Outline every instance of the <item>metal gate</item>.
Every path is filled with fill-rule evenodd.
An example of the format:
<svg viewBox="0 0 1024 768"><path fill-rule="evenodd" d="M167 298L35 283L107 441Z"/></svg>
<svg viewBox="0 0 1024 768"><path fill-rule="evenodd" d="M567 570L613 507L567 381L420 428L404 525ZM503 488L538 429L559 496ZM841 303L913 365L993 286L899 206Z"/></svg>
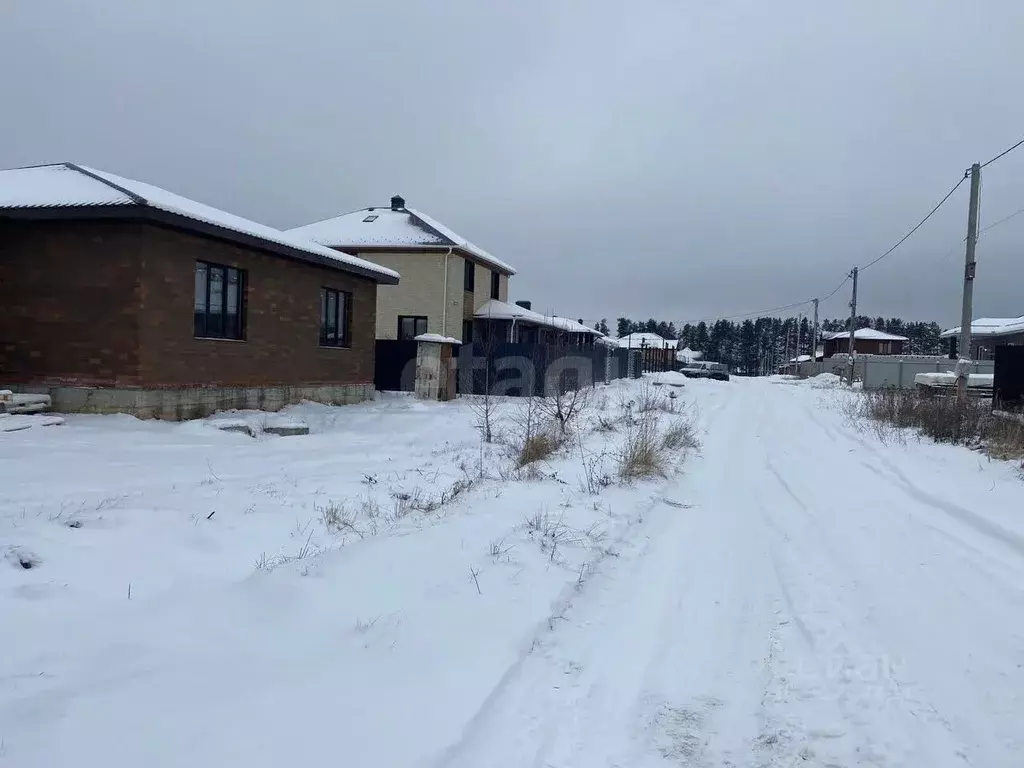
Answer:
<svg viewBox="0 0 1024 768"><path fill-rule="evenodd" d="M411 340L377 340L375 344L375 359L374 384L376 389L382 391L413 391L415 386L416 360L418 342Z"/></svg>
<svg viewBox="0 0 1024 768"><path fill-rule="evenodd" d="M995 350L995 363L993 387L993 407L1002 410L1019 410L1024 409L1024 346L998 346Z"/></svg>

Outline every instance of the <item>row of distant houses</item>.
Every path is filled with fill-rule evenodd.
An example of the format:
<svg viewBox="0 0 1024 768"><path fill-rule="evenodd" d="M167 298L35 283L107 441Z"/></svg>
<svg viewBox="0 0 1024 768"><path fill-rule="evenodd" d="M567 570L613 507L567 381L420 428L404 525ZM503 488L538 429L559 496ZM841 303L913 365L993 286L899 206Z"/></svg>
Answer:
<svg viewBox="0 0 1024 768"><path fill-rule="evenodd" d="M372 397L376 341L434 334L463 342L485 339L531 343L594 344L603 335L575 320L534 312L528 302L509 303L509 283L516 269L395 196L386 207L369 207L284 232L202 204L151 185L79 165L68 163L0 171L0 388L49 393L61 410L127 411L146 416L181 418L233 407L276 407L301 398L350 403Z"/></svg>

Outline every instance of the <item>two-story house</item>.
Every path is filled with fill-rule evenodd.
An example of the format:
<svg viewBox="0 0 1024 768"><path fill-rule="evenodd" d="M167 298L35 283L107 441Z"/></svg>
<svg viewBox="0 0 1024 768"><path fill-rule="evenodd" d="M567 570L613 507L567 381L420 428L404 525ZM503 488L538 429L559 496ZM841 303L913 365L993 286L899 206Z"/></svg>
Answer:
<svg viewBox="0 0 1024 768"><path fill-rule="evenodd" d="M403 280L398 285L382 285L378 288L376 333L378 339L411 339L422 333L435 333L469 342L473 341L474 312L492 299L508 302L508 278L516 272L513 268L426 215L408 207L402 197L394 196L389 206L366 208L290 230L289 234L307 238L321 245L362 258L372 259L374 263L400 271Z"/></svg>

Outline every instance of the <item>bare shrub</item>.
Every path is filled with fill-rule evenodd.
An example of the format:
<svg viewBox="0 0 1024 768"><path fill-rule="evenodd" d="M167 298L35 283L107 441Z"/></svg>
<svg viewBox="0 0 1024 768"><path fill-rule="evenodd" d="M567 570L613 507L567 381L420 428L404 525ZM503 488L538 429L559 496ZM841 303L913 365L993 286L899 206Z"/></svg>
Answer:
<svg viewBox="0 0 1024 768"><path fill-rule="evenodd" d="M494 442L500 411L500 401L488 391L483 394L470 398L469 403L470 410L474 417L474 427L479 431L482 442L489 443Z"/></svg>
<svg viewBox="0 0 1024 768"><path fill-rule="evenodd" d="M563 440L545 409L541 398L530 396L525 398L511 417L512 428L507 436L506 447L517 468L522 468L547 458L561 447Z"/></svg>
<svg viewBox="0 0 1024 768"><path fill-rule="evenodd" d="M585 449L582 433L577 437L579 451L583 469L583 475L581 481L581 490L590 494L594 495L612 484L612 478L605 469L606 452L588 455Z"/></svg>
<svg viewBox="0 0 1024 768"><path fill-rule="evenodd" d="M586 412L591 404L591 397L593 390L587 387L563 389L559 388L553 396L543 398L539 401L540 411L558 426L559 433L564 436L568 434L574 429L582 414Z"/></svg>

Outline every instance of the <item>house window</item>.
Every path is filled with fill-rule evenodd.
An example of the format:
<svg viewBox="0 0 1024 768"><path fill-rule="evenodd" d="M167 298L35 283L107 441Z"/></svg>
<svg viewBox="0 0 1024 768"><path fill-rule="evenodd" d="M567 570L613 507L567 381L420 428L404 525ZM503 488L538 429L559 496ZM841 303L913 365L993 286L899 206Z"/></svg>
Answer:
<svg viewBox="0 0 1024 768"><path fill-rule="evenodd" d="M412 340L417 336L427 333L427 316L398 316L398 340Z"/></svg>
<svg viewBox="0 0 1024 768"><path fill-rule="evenodd" d="M475 264L468 260L464 260L464 291L469 292L473 292L475 289Z"/></svg>
<svg viewBox="0 0 1024 768"><path fill-rule="evenodd" d="M371 223L377 219L379 215L375 214L372 214L367 216L363 219L364 224L365 223Z"/></svg>
<svg viewBox="0 0 1024 768"><path fill-rule="evenodd" d="M235 268L198 261L195 267L194 334L196 338L244 339L245 329L245 298L246 272Z"/></svg>
<svg viewBox="0 0 1024 768"><path fill-rule="evenodd" d="M473 341L473 320L464 320L463 323L462 340L464 344L471 344Z"/></svg>
<svg viewBox="0 0 1024 768"><path fill-rule="evenodd" d="M328 288L321 288L320 295L320 331L319 342L321 346L334 347L349 347L351 342L350 336L351 316L351 293Z"/></svg>
<svg viewBox="0 0 1024 768"><path fill-rule="evenodd" d="M490 298L495 300L499 299L500 291L500 274L496 272L491 272Z"/></svg>

